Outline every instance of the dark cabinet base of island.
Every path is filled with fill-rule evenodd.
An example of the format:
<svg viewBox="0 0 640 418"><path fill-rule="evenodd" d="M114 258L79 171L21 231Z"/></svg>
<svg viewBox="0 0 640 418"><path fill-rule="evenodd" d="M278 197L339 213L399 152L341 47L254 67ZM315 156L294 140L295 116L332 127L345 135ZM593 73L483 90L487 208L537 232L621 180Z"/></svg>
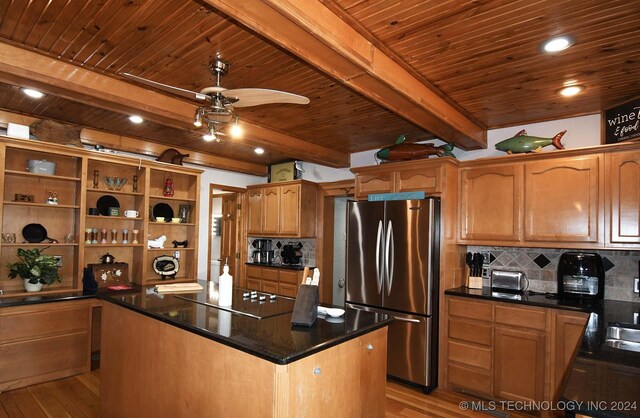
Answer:
<svg viewBox="0 0 640 418"><path fill-rule="evenodd" d="M100 415L107 417L129 417L152 416L179 417L209 416L264 417L383 417L385 412L386 356L387 327L383 326L335 345L286 364L278 364L183 328L178 324L112 303L103 303L102 330ZM278 344L276 334L273 343Z"/></svg>

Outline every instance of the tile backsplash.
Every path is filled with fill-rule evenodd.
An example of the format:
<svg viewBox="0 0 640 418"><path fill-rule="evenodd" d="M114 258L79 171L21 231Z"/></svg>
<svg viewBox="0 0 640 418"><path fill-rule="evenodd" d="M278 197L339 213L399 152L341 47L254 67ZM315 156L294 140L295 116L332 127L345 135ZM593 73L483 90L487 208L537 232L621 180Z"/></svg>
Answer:
<svg viewBox="0 0 640 418"><path fill-rule="evenodd" d="M491 261L489 265L489 276L492 269L497 269L524 272L529 280L529 290L557 293L557 264L562 253L573 250L561 249L526 248L468 246L468 251L473 253L478 252L491 252ZM640 301L638 294L633 293L633 278L639 276L638 265L640 258L640 252L634 251L623 251L605 250L593 251L585 250L585 252L597 252L602 257L605 270L605 299L628 301ZM489 280L485 279L484 285L489 286Z"/></svg>
<svg viewBox="0 0 640 418"><path fill-rule="evenodd" d="M302 247L301 251L303 255L301 261L301 265L316 267L316 239L300 238L266 238L272 240L272 248L274 252L275 263L281 263L281 252L280 250L283 245L291 243L301 243ZM252 245L252 242L256 239L261 239L265 237L247 237L248 259L247 261L252 261L252 256L255 249Z"/></svg>

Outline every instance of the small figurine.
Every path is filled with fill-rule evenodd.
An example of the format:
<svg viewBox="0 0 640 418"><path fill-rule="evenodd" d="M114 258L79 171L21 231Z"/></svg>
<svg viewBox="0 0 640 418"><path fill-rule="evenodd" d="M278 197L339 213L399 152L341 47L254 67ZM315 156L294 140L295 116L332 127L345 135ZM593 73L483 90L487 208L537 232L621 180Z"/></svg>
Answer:
<svg viewBox="0 0 640 418"><path fill-rule="evenodd" d="M117 244L117 238L118 234L117 229L113 228L115 229L111 229L111 244Z"/></svg>
<svg viewBox="0 0 640 418"><path fill-rule="evenodd" d="M102 228L101 231L101 239L100 243L102 244L106 244L107 242L107 230L106 228Z"/></svg>
<svg viewBox="0 0 640 418"><path fill-rule="evenodd" d="M173 240L172 243L174 247L172 248L177 248L181 247L186 248L188 247L188 240L181 241Z"/></svg>
<svg viewBox="0 0 640 418"><path fill-rule="evenodd" d="M128 244L128 240L129 230L127 229L123 229L122 232L123 239L122 244Z"/></svg>
<svg viewBox="0 0 640 418"><path fill-rule="evenodd" d="M47 203L53 205L57 205L58 203L58 193L53 191L50 191L49 194L47 201Z"/></svg>
<svg viewBox="0 0 640 418"><path fill-rule="evenodd" d="M431 143L426 144L410 143L405 143L406 135L400 135L396 140L395 144L389 147L379 150L375 155L378 159L386 161L402 161L413 160L423 158L427 158L431 155L455 157L452 151L454 147L450 144L445 144L438 147Z"/></svg>
<svg viewBox="0 0 640 418"><path fill-rule="evenodd" d="M95 189L99 189L99 170L94 170L93 183L93 188Z"/></svg>
<svg viewBox="0 0 640 418"><path fill-rule="evenodd" d="M85 231L85 244L91 244L92 242L91 237L92 229L90 228L86 228Z"/></svg>
<svg viewBox="0 0 640 418"><path fill-rule="evenodd" d="M134 244L134 245L139 243L138 240L138 238L139 230L135 229L133 231L132 229L133 237L132 244Z"/></svg>
<svg viewBox="0 0 640 418"><path fill-rule="evenodd" d="M174 195L174 189L172 179L170 175L166 175L165 182L163 190L163 195L166 197L173 197Z"/></svg>
<svg viewBox="0 0 640 418"><path fill-rule="evenodd" d="M551 145L558 149L563 149L565 148L560 141L566 130L560 132L552 138L548 138L529 136L527 135L526 130L523 129L513 137L502 141L496 144L495 149L506 152L510 155L516 153L540 152L542 148Z"/></svg>
<svg viewBox="0 0 640 418"><path fill-rule="evenodd" d="M132 191L135 193L139 192L138 191L138 177L137 175L133 175L133 180Z"/></svg>
<svg viewBox="0 0 640 418"><path fill-rule="evenodd" d="M98 242L97 240L98 236L98 232L97 228L93 228L91 234L91 244L97 244Z"/></svg>
<svg viewBox="0 0 640 418"><path fill-rule="evenodd" d="M164 248L164 244L168 238L164 235L162 235L156 239L148 241L148 248Z"/></svg>

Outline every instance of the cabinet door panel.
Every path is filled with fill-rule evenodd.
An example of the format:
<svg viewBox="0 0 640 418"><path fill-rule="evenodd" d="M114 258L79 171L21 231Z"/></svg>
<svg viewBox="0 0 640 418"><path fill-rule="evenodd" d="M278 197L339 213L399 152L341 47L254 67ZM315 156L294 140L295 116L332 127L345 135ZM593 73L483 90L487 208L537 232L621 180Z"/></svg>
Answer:
<svg viewBox="0 0 640 418"><path fill-rule="evenodd" d="M436 193L440 191L440 167L435 168L425 169L398 170L395 174L394 179L395 186L394 191L395 192L425 191L425 193Z"/></svg>
<svg viewBox="0 0 640 418"><path fill-rule="evenodd" d="M561 395L570 371L573 360L583 335L589 314L581 313L574 313L554 312L553 317L552 353L551 370L552 397L557 400Z"/></svg>
<svg viewBox="0 0 640 418"><path fill-rule="evenodd" d="M380 172L382 173L370 174L357 174L355 182L355 194L356 198L365 198L368 194L377 193L387 193L392 191L393 183L393 172Z"/></svg>
<svg viewBox="0 0 640 418"><path fill-rule="evenodd" d="M262 280L261 284L261 288L260 291L273 294L277 294L278 292L278 284L279 283L266 280Z"/></svg>
<svg viewBox="0 0 640 418"><path fill-rule="evenodd" d="M460 222L461 240L487 240L518 241L520 237L522 174L521 167L516 165L504 165L506 166L473 168L462 170L461 176L460 199L461 203Z"/></svg>
<svg viewBox="0 0 640 418"><path fill-rule="evenodd" d="M494 396L504 399L522 401L542 401L544 397L545 365L545 336L543 332L514 330L509 328L495 327L494 366Z"/></svg>
<svg viewBox="0 0 640 418"><path fill-rule="evenodd" d="M298 235L300 231L300 185L290 185L288 186L282 186L280 190L280 210L279 231L281 235Z"/></svg>
<svg viewBox="0 0 640 418"><path fill-rule="evenodd" d="M611 225L609 243L627 243L640 244L640 152L628 153L611 154L608 158L608 205Z"/></svg>
<svg viewBox="0 0 640 418"><path fill-rule="evenodd" d="M247 289L252 290L261 291L261 280L259 279L251 278L247 277L246 281L246 285Z"/></svg>
<svg viewBox="0 0 640 418"><path fill-rule="evenodd" d="M248 189L248 202L247 215L248 219L247 224L247 233L252 234L262 234L263 211L262 207L263 189Z"/></svg>
<svg viewBox="0 0 640 418"><path fill-rule="evenodd" d="M598 242L598 222L600 214L599 190L599 177L600 155L594 155L580 158L573 157L525 163L525 241Z"/></svg>
<svg viewBox="0 0 640 418"><path fill-rule="evenodd" d="M272 234L277 235L279 232L280 206L280 191L279 187L276 186L272 187L266 187L263 189L264 193L263 200L263 225L262 232L265 234Z"/></svg>
<svg viewBox="0 0 640 418"><path fill-rule="evenodd" d="M279 290L277 293L281 295L295 298L297 294L298 286L294 284L282 283L282 282L278 284Z"/></svg>

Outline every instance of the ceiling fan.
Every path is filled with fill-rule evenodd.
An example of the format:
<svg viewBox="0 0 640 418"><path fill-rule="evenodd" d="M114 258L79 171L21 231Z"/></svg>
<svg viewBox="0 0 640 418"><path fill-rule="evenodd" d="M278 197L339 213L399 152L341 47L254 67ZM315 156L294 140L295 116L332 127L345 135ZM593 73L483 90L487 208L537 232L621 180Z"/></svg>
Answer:
<svg viewBox="0 0 640 418"><path fill-rule="evenodd" d="M234 112L234 108L257 106L267 104L283 103L292 104L307 104L311 101L307 97L283 91L258 88L227 89L221 85L221 77L228 72L230 64L217 58L209 63L209 69L216 78L216 85L204 88L199 92L192 91L164 84L150 80L128 73L121 73L125 77L146 85L193 100L206 103L197 108L193 122L196 127L207 126L208 132L202 137L206 140L220 142L222 136L228 135L221 130L228 124L233 123L230 130L229 135L236 137L241 135L241 129L238 124L238 117Z"/></svg>

